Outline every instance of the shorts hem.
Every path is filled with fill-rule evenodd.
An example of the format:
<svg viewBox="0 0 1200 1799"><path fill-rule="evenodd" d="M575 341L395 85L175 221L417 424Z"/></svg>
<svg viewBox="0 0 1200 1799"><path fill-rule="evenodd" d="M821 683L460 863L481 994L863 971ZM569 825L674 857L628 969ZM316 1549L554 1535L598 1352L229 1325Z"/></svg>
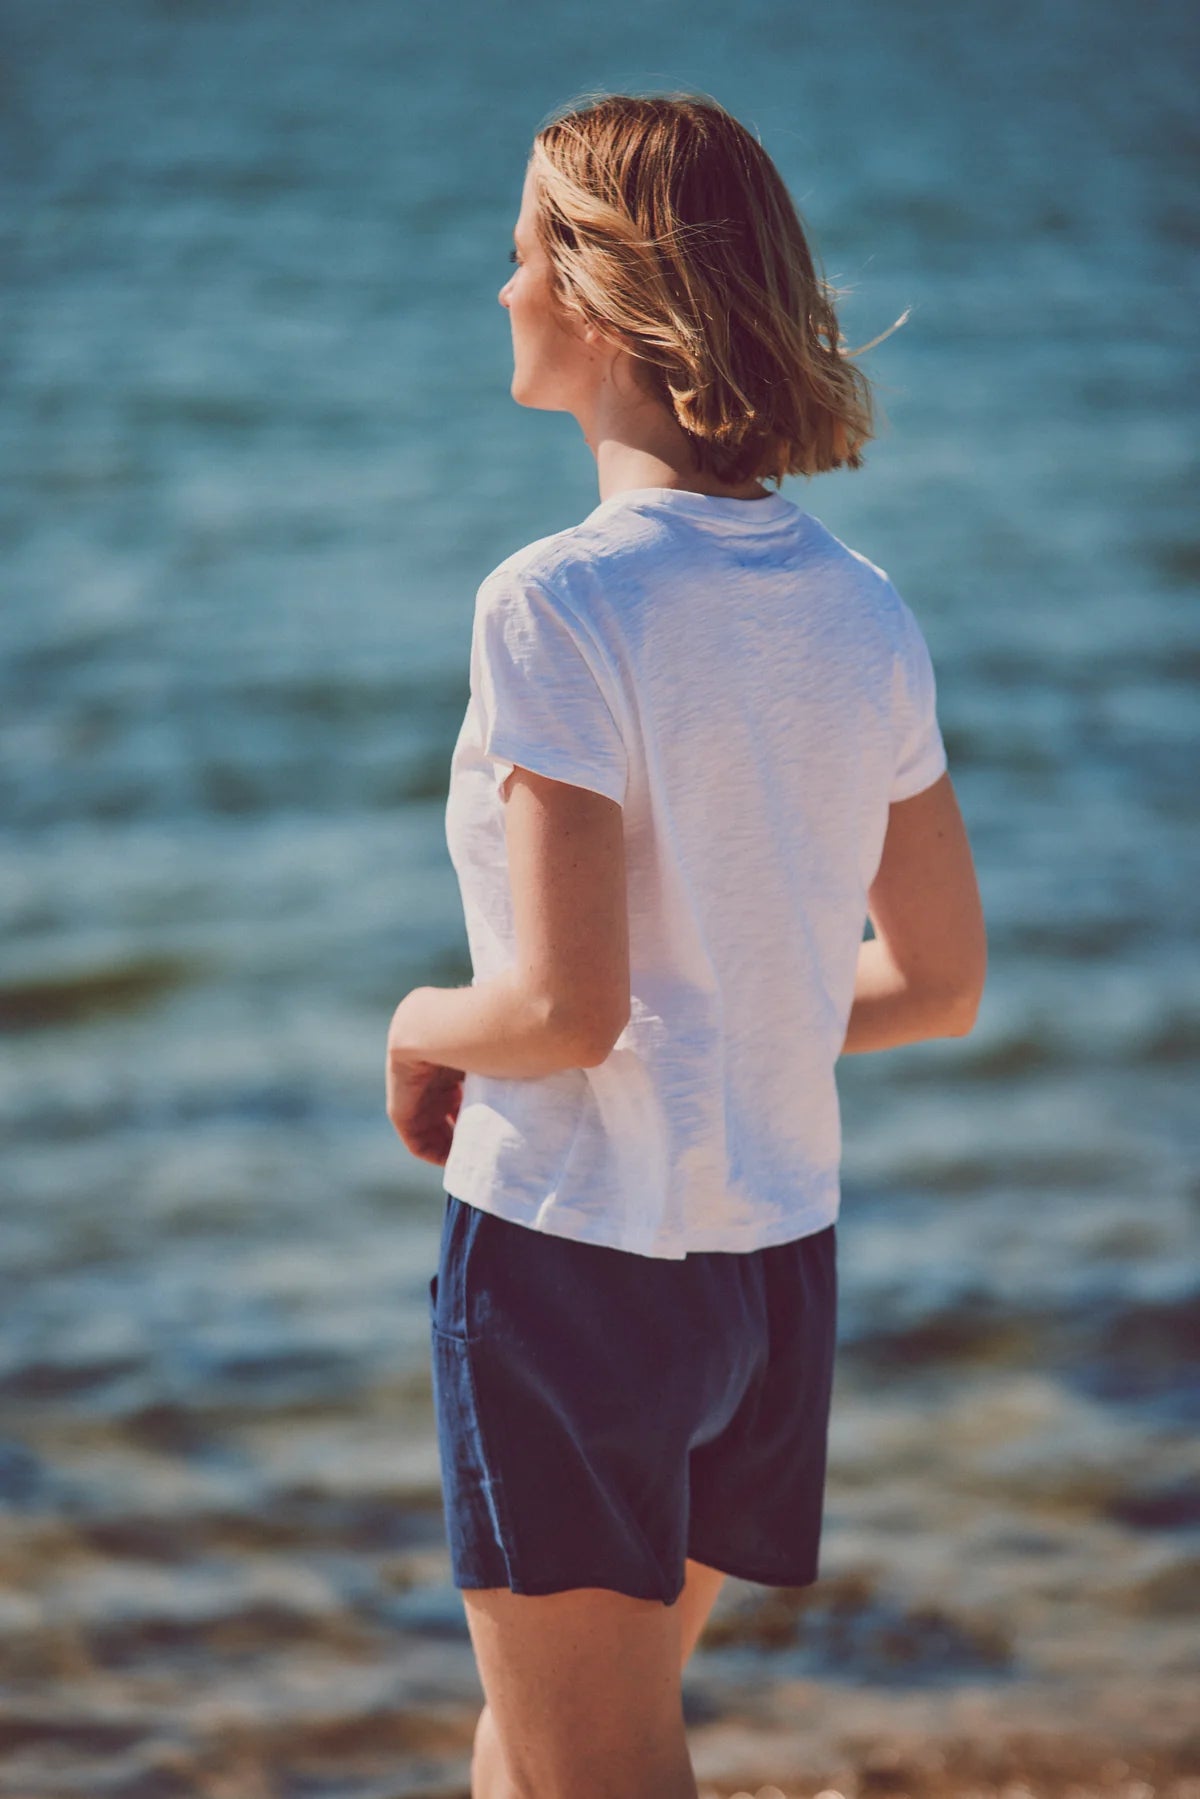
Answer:
<svg viewBox="0 0 1200 1799"><path fill-rule="evenodd" d="M732 1558L710 1556L689 1547L688 1554L689 1558L728 1576L755 1584L790 1588L808 1586L816 1583L820 1577L819 1571L815 1564L809 1563L803 1572L782 1572L778 1570L750 1569L745 1565L733 1565Z"/></svg>
<svg viewBox="0 0 1200 1799"><path fill-rule="evenodd" d="M498 1584L519 1596L540 1597L584 1589L598 1589L617 1592L627 1597L660 1603L668 1607L676 1603L683 1590L683 1582L670 1599L660 1592L631 1591L629 1587L616 1584L615 1579L597 1574L592 1577L570 1578L566 1577L527 1581L512 1577L505 1583L484 1582L453 1576L453 1585L460 1591L495 1590Z"/></svg>
<svg viewBox="0 0 1200 1799"><path fill-rule="evenodd" d="M498 1585L520 1596L538 1597L588 1588L615 1591L636 1599L655 1600L668 1607L675 1604L684 1591L685 1578L668 1598L661 1592L634 1591L597 1571L592 1575L525 1580L511 1575L506 1582L492 1582L454 1576L453 1583L459 1591L495 1590ZM732 1578L759 1585L787 1588L800 1588L815 1584L820 1577L818 1569L811 1563L802 1571L768 1570L735 1563L734 1559L697 1554L689 1550L689 1558Z"/></svg>

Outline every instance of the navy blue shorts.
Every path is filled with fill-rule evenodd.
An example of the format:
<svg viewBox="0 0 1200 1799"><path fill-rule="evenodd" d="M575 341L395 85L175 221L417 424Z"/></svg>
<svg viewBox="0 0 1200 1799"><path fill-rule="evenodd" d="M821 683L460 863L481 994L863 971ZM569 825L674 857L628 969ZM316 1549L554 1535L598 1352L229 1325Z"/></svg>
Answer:
<svg viewBox="0 0 1200 1799"><path fill-rule="evenodd" d="M696 1252L680 1260L650 1257L554 1236L485 1212L447 1194L438 1269L429 1286L434 1400L453 1579L458 1588L506 1587L529 1596L594 1586L673 1604L683 1589L686 1557L756 1583L802 1587L817 1578L836 1329L836 1226L755 1252Z"/></svg>

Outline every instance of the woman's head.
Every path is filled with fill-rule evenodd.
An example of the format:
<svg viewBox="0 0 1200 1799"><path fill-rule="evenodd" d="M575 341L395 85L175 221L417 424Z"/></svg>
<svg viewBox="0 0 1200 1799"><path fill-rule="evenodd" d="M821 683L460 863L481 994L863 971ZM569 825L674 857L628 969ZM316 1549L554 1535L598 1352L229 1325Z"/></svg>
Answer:
<svg viewBox="0 0 1200 1799"><path fill-rule="evenodd" d="M600 96L555 117L536 134L527 172L516 247L529 275L521 296L511 285L501 293L506 305L524 304L524 339L528 361L567 373L580 342L607 344L629 352L639 386L665 406L687 436L697 468L717 481L733 483L860 466L862 445L874 434L868 380L843 352L830 288L818 273L795 207L774 164L751 133L710 98L676 94L662 97ZM519 350L513 395L522 374Z"/></svg>

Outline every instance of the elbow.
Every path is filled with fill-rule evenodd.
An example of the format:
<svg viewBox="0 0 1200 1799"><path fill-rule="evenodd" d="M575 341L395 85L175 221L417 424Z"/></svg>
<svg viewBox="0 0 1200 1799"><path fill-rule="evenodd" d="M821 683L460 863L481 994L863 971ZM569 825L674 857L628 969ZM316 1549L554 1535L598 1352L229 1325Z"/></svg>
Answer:
<svg viewBox="0 0 1200 1799"><path fill-rule="evenodd" d="M986 929L981 912L977 909L972 928L962 935L954 953L943 961L940 983L943 997L943 1035L961 1038L968 1036L975 1027L985 986L988 966L988 947Z"/></svg>
<svg viewBox="0 0 1200 1799"><path fill-rule="evenodd" d="M948 995L945 1008L944 1035L962 1038L968 1036L976 1024L985 982L985 969L981 968L976 976L970 982L957 987Z"/></svg>
<svg viewBox="0 0 1200 1799"><path fill-rule="evenodd" d="M973 1029L977 1019L980 995L975 994L959 997L952 1001L945 1014L942 1034L950 1037L965 1038Z"/></svg>
<svg viewBox="0 0 1200 1799"><path fill-rule="evenodd" d="M611 1053L629 1021L631 1009L627 1001L623 1007L602 1011L598 1008L560 1018L558 1032L563 1051L565 1067L595 1067L604 1062Z"/></svg>
<svg viewBox="0 0 1200 1799"><path fill-rule="evenodd" d="M577 1066L588 1067L595 1067L606 1061L622 1035L629 1018L628 1011L619 1024L592 1033L584 1038L580 1046Z"/></svg>

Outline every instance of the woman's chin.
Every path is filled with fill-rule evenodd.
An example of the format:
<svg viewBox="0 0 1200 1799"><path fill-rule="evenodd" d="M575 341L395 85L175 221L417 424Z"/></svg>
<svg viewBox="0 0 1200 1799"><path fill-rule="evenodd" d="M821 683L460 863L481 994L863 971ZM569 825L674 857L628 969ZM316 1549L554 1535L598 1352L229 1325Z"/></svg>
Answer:
<svg viewBox="0 0 1200 1799"><path fill-rule="evenodd" d="M562 403L554 398L547 388L544 382L540 384L515 370L510 385L510 395L515 402L524 407L542 410L563 410Z"/></svg>

